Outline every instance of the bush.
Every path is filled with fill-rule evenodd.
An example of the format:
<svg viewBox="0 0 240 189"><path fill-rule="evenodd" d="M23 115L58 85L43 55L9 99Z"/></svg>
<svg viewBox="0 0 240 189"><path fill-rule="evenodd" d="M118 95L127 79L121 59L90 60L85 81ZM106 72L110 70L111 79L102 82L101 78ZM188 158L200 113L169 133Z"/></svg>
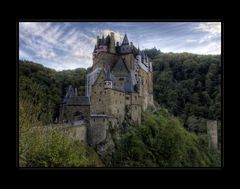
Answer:
<svg viewBox="0 0 240 189"><path fill-rule="evenodd" d="M21 133L20 146L20 163L19 161L21 167L90 167L94 167L103 166L95 151L82 142L69 138L69 133L61 131L59 128L47 126L48 127L34 127L30 129L27 133Z"/></svg>
<svg viewBox="0 0 240 189"><path fill-rule="evenodd" d="M31 100L21 97L19 103L19 166L22 167L83 167L90 166L94 167L103 166L103 165L95 151L90 147L83 143L75 140L69 137L71 135L67 132L63 132L59 127L43 126L41 122L37 118L39 114L37 110L39 109L32 104Z"/></svg>
<svg viewBox="0 0 240 189"><path fill-rule="evenodd" d="M152 114L148 114L141 126L137 127L133 127L123 136L114 156L114 166L143 167L145 166L150 167L197 167L220 166L220 160L216 153L212 151L208 148L208 140L207 136L198 136L185 130L177 119L169 115L166 110L162 110L158 113Z"/></svg>

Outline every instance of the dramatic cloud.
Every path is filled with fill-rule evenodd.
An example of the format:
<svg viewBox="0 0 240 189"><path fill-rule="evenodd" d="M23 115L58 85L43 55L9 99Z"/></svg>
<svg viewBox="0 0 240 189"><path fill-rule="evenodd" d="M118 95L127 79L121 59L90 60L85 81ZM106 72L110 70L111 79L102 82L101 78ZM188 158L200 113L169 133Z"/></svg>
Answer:
<svg viewBox="0 0 240 189"><path fill-rule="evenodd" d="M199 26L194 29L199 30L204 32L208 32L212 34L216 35L221 33L221 23L219 22L208 22L204 23L199 24Z"/></svg>
<svg viewBox="0 0 240 189"><path fill-rule="evenodd" d="M60 23L55 24L49 23L20 23L19 27L20 31L20 36L19 34L20 42L20 58L27 59L30 53L26 53L31 51L31 60L34 60L40 63L46 64L50 67L57 70L66 69L73 69L79 67L87 67L91 66L91 57L92 49L95 43L94 38L90 37L84 33L72 27L68 24Z"/></svg>
<svg viewBox="0 0 240 189"><path fill-rule="evenodd" d="M127 33L129 41L132 41L135 46L140 46L141 49L155 47L159 49L163 52L187 52L201 54L221 54L221 22L134 22L76 22L72 23L56 22L19 22L19 58L33 61L57 70L72 69L82 67L86 68L92 65L92 54L96 40L96 36L107 36L110 32L114 32L116 41L121 43L125 33Z"/></svg>

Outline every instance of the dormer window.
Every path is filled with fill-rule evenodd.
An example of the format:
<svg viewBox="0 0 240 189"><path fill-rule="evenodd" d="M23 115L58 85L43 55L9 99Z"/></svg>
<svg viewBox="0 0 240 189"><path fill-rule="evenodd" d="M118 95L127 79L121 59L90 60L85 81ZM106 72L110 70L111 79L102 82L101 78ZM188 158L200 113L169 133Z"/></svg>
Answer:
<svg viewBox="0 0 240 189"><path fill-rule="evenodd" d="M112 81L105 81L105 88L112 88Z"/></svg>

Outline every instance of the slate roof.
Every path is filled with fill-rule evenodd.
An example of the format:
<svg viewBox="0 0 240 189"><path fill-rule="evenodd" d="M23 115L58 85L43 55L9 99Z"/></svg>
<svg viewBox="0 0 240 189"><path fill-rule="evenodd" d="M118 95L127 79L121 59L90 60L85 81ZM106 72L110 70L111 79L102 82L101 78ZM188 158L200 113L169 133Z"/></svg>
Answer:
<svg viewBox="0 0 240 189"><path fill-rule="evenodd" d="M112 74L111 74L109 65L107 64L105 67L104 71L105 75L105 80L108 81L112 81L113 79Z"/></svg>
<svg viewBox="0 0 240 189"><path fill-rule="evenodd" d="M126 34L125 34L122 44L123 45L128 45L129 43L128 39Z"/></svg>
<svg viewBox="0 0 240 189"><path fill-rule="evenodd" d="M128 82L125 84L124 89L126 92L135 92L135 88L134 88L137 83L136 80L135 76L133 71L131 70L128 75Z"/></svg>

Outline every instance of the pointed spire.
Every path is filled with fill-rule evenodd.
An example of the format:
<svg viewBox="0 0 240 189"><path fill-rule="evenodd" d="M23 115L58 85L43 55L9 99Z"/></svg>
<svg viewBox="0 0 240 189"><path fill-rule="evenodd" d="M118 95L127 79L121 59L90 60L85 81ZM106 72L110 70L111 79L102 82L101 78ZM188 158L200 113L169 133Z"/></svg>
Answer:
<svg viewBox="0 0 240 189"><path fill-rule="evenodd" d="M142 58L145 59L145 54L143 50L141 53L142 54Z"/></svg>
<svg viewBox="0 0 240 189"><path fill-rule="evenodd" d="M129 45L129 42L126 34L126 32L123 40L122 45Z"/></svg>

